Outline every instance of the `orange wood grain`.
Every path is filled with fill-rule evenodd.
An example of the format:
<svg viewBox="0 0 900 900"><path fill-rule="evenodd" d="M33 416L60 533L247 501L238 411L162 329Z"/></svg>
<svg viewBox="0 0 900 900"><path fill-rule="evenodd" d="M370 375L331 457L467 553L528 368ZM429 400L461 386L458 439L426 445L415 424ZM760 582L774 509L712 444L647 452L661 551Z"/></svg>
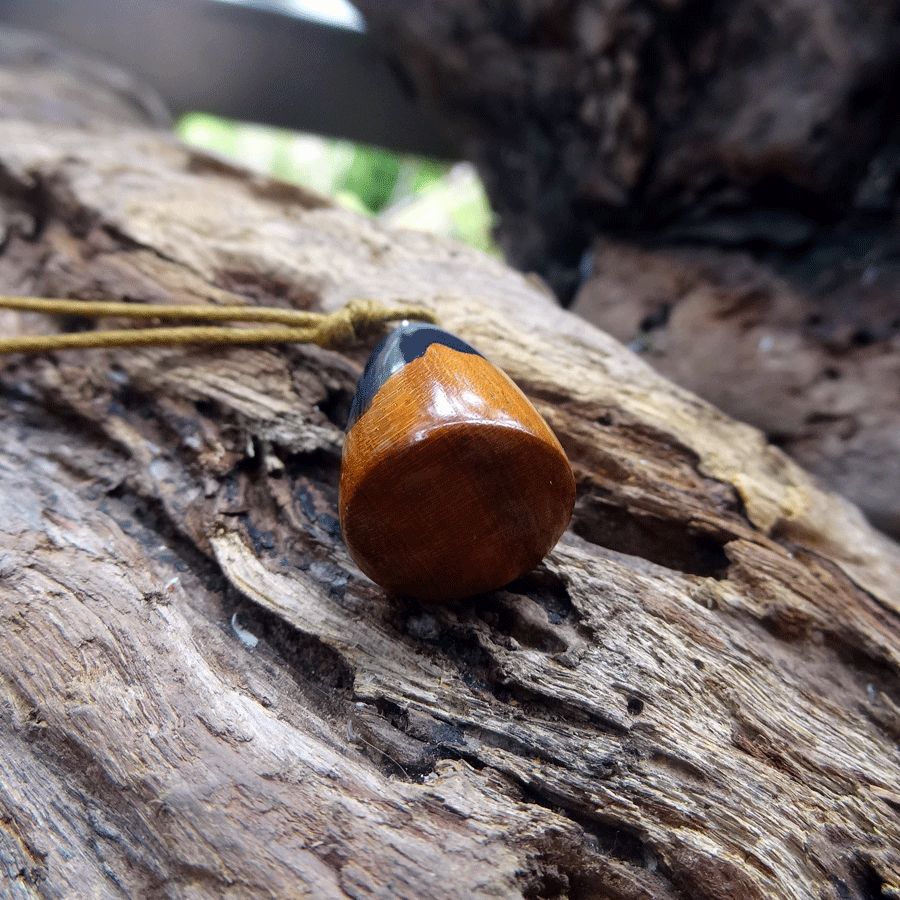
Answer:
<svg viewBox="0 0 900 900"><path fill-rule="evenodd" d="M570 521L576 496L572 470L557 439L526 397L505 374L479 355L462 353L435 343L426 352L389 378L346 437L340 487L340 519L349 553L363 572L388 591L434 600L457 599L500 587L533 568L553 547Z"/></svg>

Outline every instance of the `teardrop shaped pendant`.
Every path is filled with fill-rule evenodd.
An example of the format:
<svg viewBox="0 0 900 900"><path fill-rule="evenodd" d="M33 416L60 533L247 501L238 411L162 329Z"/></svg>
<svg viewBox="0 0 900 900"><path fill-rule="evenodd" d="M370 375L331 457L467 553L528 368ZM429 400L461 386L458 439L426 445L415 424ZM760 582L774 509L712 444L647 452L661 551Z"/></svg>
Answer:
<svg viewBox="0 0 900 900"><path fill-rule="evenodd" d="M557 542L567 526L574 508L575 486L572 470L560 444L538 412L509 378L464 341L429 323L404 322L378 345L366 365L351 410L343 452L339 502L341 526L350 555L365 574L389 592L433 600L456 600L503 586L536 566Z"/></svg>

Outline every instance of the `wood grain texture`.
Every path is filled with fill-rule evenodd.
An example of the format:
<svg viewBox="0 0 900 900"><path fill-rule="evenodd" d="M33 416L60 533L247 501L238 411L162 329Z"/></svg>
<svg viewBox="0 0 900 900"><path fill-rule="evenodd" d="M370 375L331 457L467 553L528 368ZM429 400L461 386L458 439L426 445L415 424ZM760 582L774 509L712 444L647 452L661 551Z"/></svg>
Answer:
<svg viewBox="0 0 900 900"><path fill-rule="evenodd" d="M558 541L570 521L575 501L575 481L561 445L532 405L508 377L482 357L433 343L422 357L413 360L389 378L345 438L340 483L340 517L344 539L352 558L369 577L389 591L432 600L458 599L500 588L534 568Z"/></svg>
<svg viewBox="0 0 900 900"><path fill-rule="evenodd" d="M437 610L389 599L360 574L343 548L336 519L341 427L368 347L345 355L311 348L110 351L2 360L0 384L0 893L11 898L412 898L870 900L900 893L900 692L900 551L849 504L827 492L759 435L664 379L608 336L561 311L534 284L489 257L425 235L390 231L317 198L186 149L169 136L123 127L84 129L29 122L26 114L2 123L0 198L4 215L0 283L7 292L218 303L232 295L331 310L355 295L420 302L509 373L535 403L573 462L579 490L572 526L536 573L478 603ZM22 314L3 314L5 331L56 327Z"/></svg>
<svg viewBox="0 0 900 900"><path fill-rule="evenodd" d="M808 279L830 284L827 294L795 278L780 277L745 252L707 249L649 250L604 240L594 246L595 273L579 295L572 309L635 349L658 371L739 419L755 426L827 485L860 506L872 522L895 538L900 536L900 333L896 298L900 289L900 267L891 260L874 259L882 245L874 240L864 245L878 248L867 261L852 262L834 254L824 254L828 264L811 266L812 252L798 257L796 269L805 268Z"/></svg>

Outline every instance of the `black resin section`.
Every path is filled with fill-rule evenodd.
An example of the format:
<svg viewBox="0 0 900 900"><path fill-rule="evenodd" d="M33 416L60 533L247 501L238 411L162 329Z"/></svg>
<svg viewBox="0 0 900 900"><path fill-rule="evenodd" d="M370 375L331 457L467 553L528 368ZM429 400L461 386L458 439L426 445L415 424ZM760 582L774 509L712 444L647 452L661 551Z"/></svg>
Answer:
<svg viewBox="0 0 900 900"><path fill-rule="evenodd" d="M348 432L369 407L380 389L389 378L413 360L423 356L431 344L441 344L460 352L481 355L466 342L430 323L405 321L379 343L368 360L358 385L351 409L347 426Z"/></svg>

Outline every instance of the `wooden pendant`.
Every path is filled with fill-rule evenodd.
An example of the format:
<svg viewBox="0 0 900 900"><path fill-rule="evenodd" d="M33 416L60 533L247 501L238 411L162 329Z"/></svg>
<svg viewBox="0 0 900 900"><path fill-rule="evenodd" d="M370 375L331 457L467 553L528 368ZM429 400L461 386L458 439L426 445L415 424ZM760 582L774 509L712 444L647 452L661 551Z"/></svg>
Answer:
<svg viewBox="0 0 900 900"><path fill-rule="evenodd" d="M432 324L404 322L375 349L365 368L354 399L343 451L339 501L342 530L350 555L364 573L389 592L433 600L458 599L504 586L537 565L556 543L571 519L576 495L573 474L562 447L538 412L509 378L466 343Z"/></svg>

